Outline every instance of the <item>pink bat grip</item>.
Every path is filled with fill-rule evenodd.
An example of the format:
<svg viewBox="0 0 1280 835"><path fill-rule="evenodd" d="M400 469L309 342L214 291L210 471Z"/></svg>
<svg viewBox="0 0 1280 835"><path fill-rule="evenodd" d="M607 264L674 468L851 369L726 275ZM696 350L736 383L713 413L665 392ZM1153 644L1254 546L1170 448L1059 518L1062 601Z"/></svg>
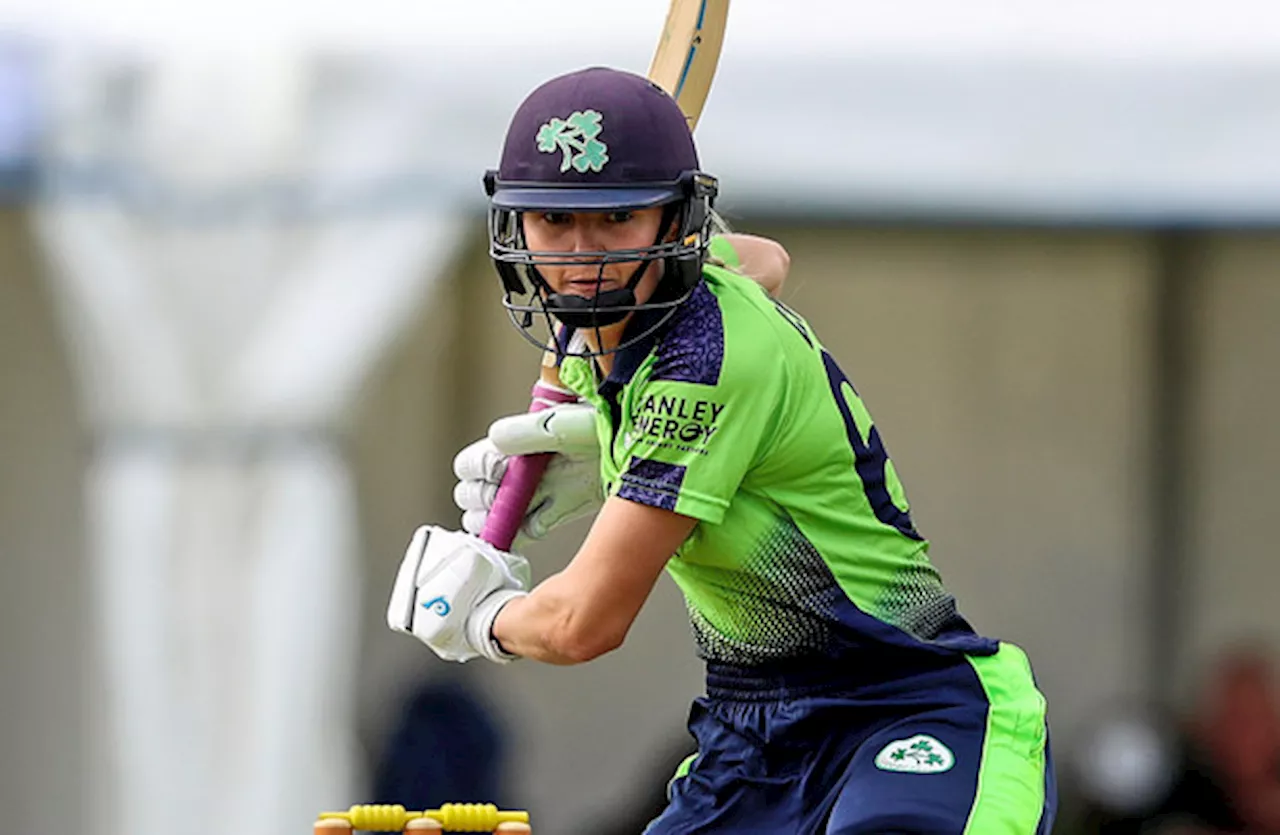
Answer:
<svg viewBox="0 0 1280 835"><path fill-rule="evenodd" d="M508 465L481 533L482 539L497 548L508 551L511 547L544 472L554 452L513 457ZM532 389L533 400L529 412L537 412L558 404L575 402L579 399L572 392L539 382Z"/></svg>

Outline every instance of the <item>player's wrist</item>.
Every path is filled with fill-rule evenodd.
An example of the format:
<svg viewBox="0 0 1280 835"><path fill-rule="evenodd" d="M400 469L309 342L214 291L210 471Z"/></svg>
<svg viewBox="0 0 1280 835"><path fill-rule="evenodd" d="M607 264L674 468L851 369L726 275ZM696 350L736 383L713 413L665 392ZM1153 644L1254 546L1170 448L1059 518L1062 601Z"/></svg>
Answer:
<svg viewBox="0 0 1280 835"><path fill-rule="evenodd" d="M468 642L474 651L483 657L495 663L507 664L519 657L505 649L493 634L493 626L500 612L505 605L515 598L527 596L527 592L515 589L499 589L486 596L476 605L467 621L466 628Z"/></svg>

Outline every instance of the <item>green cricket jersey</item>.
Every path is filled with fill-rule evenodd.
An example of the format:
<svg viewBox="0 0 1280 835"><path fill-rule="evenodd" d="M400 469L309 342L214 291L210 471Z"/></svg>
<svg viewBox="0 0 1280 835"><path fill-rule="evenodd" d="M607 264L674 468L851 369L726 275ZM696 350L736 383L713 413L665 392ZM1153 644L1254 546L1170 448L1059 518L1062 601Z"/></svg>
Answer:
<svg viewBox="0 0 1280 835"><path fill-rule="evenodd" d="M857 392L803 318L770 297L758 284L729 270L708 265L702 282L669 322L616 355L611 376L600 381L593 364L583 358L567 357L560 368L563 382L597 407L603 479L609 494L696 518L700 522L667 566L685 596L700 656L709 661L751 666L767 662L836 657L887 646L933 653L993 654L998 643L973 634L927 557L927 543L913 525L904 491L875 426ZM652 327L664 314L645 311L632 318L627 337ZM732 253L722 247L717 253L732 265Z"/></svg>

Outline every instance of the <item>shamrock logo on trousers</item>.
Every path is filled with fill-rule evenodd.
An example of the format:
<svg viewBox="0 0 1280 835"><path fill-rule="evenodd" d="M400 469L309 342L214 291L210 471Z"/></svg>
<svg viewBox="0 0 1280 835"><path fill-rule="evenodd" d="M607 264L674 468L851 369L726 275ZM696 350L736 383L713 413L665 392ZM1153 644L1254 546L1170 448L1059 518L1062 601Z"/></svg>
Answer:
<svg viewBox="0 0 1280 835"><path fill-rule="evenodd" d="M934 737L921 734L907 739L895 740L884 746L876 756L875 765L882 770L918 774L942 773L951 769L955 762L954 754L947 746Z"/></svg>

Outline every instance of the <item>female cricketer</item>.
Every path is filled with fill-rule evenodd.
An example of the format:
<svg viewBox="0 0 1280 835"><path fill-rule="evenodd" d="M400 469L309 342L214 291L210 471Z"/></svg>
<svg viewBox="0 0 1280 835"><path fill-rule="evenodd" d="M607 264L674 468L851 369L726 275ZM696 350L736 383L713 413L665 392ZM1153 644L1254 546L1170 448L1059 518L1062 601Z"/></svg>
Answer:
<svg viewBox="0 0 1280 835"><path fill-rule="evenodd" d="M391 628L415 635L443 658L580 664L619 647L663 569L669 572L686 597L698 653L706 661L706 694L695 701L688 726L699 747L671 781L669 804L647 833L976 833L980 835L1041 835L1051 828L1056 799L1043 700L1020 648L975 634L940 581L877 429L855 388L805 320L765 291L786 272L785 253L764 238L711 236L716 180L701 170L691 133L675 101L644 78L602 67L551 79L528 96L511 120L498 169L488 175L490 247L513 321L534 342L540 324L560 359L560 378L583 402L503 419L455 460L464 532L422 526L407 548L387 610ZM480 529L510 454L557 452L522 531L534 537L585 511L597 511L588 535L566 568L531 589L526 561L473 537Z"/></svg>

